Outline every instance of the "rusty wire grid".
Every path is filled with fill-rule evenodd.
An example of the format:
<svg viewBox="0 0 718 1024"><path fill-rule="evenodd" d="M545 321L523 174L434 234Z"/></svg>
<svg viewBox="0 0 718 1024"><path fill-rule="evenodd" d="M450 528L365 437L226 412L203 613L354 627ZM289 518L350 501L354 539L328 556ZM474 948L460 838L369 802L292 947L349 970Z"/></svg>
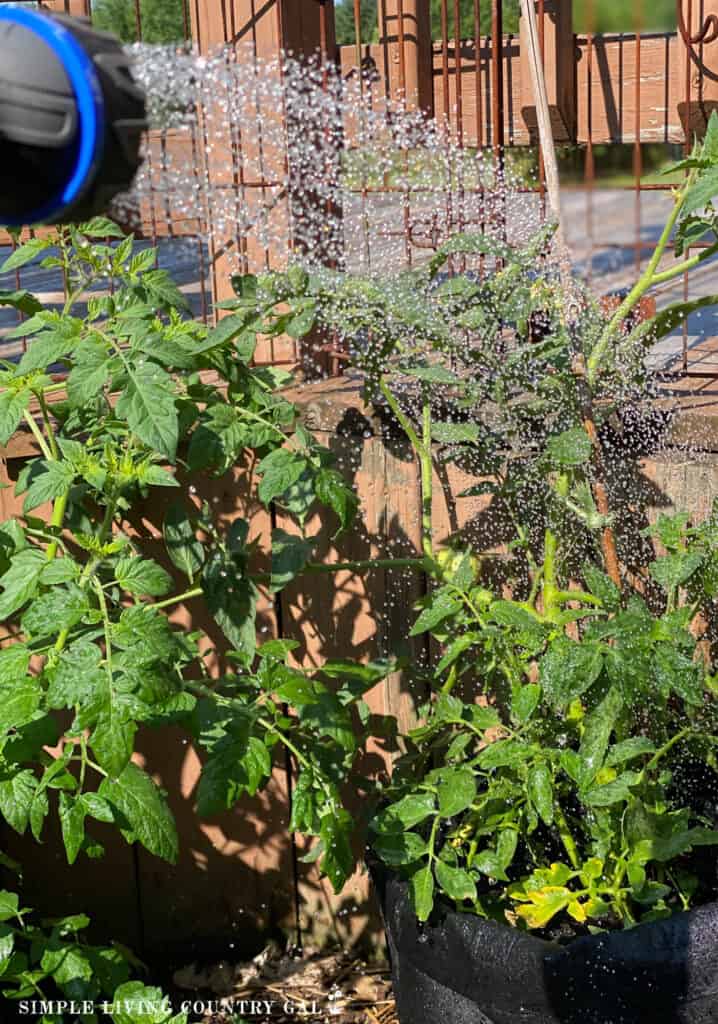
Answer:
<svg viewBox="0 0 718 1024"><path fill-rule="evenodd" d="M674 31L646 32L641 23L641 2L622 4L626 25L622 33L576 32L572 23L570 0L535 0L556 142L582 168L563 191L563 217L576 271L590 280L598 294L626 288L649 256L669 208L672 182L646 172L645 146L663 147L667 162L678 149L688 150L718 104L718 0L677 0ZM188 0L183 5L184 34L204 53L225 42L258 66L281 46L305 57L319 50L322 67L336 66L344 82L357 82L368 105L377 108L392 103L422 110L469 160L486 153L510 165L535 162L535 180L525 179L524 191L545 205L543 166L520 34L506 34L501 0L440 0L438 26L430 26L430 0L378 0L376 32L366 35L364 0L351 0L355 39L338 47L335 32L335 0L218 0L204 5ZM140 240L158 247L158 264L178 274L196 315L206 320L212 315L212 303L229 297L229 267L247 272L280 265L297 245L294 228L303 211L295 196L276 187L279 175L263 151L261 129L249 149L244 125L229 124L231 171L225 171L221 188L233 190L240 203L251 190L276 194L287 207L287 251L283 255L240 230L219 235L210 208L195 219L179 215L163 185L168 165L179 155L194 168L198 183L207 173L207 156L214 142L207 135L207 120L199 117L190 125L149 135L146 146L148 170L139 224L131 225ZM351 268L354 255L367 267L380 267L387 246L409 265L423 258L452 231L483 227L475 202L467 216L464 194L482 187L457 181L440 196L434 188L430 197L405 174L399 180L346 182L343 191L345 210L327 209L327 218L345 215L345 253L331 261ZM652 358L661 372L711 378L718 374L718 326L706 315L686 322L679 334L663 342ZM37 290L51 304L61 299L62 283L32 264L16 272L10 285ZM709 260L691 282L686 279L657 295L659 305L694 291L718 291L715 266ZM600 160L615 147L628 147L633 155L630 173L606 186ZM262 362L295 364L302 356L295 342L269 343L259 356ZM331 337L313 345L324 352L326 373L339 374L345 357ZM48 0L42 7L91 16L89 0ZM142 38L142 3L134 0L137 36ZM413 155L407 146L398 153L399 166L407 166ZM352 152L352 127L347 123L344 142L347 154ZM15 313L0 313L0 331L7 329ZM379 208L386 226L378 233L374 224ZM15 243L0 235L0 254ZM584 12L589 27L592 21L590 0ZM291 176L288 151L283 172Z"/></svg>

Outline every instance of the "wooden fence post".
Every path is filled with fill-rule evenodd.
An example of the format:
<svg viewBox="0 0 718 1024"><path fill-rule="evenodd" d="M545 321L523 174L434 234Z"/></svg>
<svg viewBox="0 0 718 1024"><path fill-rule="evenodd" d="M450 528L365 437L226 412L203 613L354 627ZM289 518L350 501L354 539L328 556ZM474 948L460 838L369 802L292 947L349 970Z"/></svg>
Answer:
<svg viewBox="0 0 718 1024"><path fill-rule="evenodd" d="M573 30L572 0L545 0L543 7L543 18L539 20L539 34L542 40L547 91L554 139L559 142L575 141L577 128L576 49ZM533 142L537 139L537 116L533 93L530 69L527 62L530 51L525 21L522 17L520 24L521 98L522 114Z"/></svg>
<svg viewBox="0 0 718 1024"><path fill-rule="evenodd" d="M379 0L378 10L380 43L384 63L383 74L390 97L404 97L408 109L420 109L432 117L434 110L433 85L433 66L430 12L430 0Z"/></svg>
<svg viewBox="0 0 718 1024"><path fill-rule="evenodd" d="M704 0L700 3L691 3L687 0L683 0L679 6L678 27L678 80L677 85L678 111L688 145L692 144L694 136L703 136L711 113L718 108L718 0Z"/></svg>
<svg viewBox="0 0 718 1024"><path fill-rule="evenodd" d="M56 13L62 13L77 17L90 17L91 13L90 0L44 0L41 5L43 8Z"/></svg>
<svg viewBox="0 0 718 1024"><path fill-rule="evenodd" d="M250 124L226 124L226 117L210 110L204 114L205 126L211 125L207 147L208 217L213 302L217 303L233 297L230 277L240 267L245 273L285 267L291 252L292 225L322 223L326 220L307 210L317 202L308 190L292 188L291 146L276 141L286 133L285 111L275 97L272 109L258 109L249 115ZM202 55L227 45L234 51L238 62L255 61L258 77L282 81L281 60L286 55L300 60L318 58L332 64L337 58L333 0L197 0L192 5L192 36ZM272 199L264 241L251 232L232 238L219 237L211 210L216 194L220 203L229 190L239 189L248 203ZM256 358L258 362L291 363L297 360L296 343L286 337L258 344ZM266 143L270 134L275 140L270 147Z"/></svg>

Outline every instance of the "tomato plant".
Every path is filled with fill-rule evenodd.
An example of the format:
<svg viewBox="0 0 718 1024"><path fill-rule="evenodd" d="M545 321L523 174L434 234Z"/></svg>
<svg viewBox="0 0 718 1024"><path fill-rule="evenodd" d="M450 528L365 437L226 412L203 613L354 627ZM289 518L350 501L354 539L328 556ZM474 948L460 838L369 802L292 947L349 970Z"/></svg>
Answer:
<svg viewBox="0 0 718 1024"><path fill-rule="evenodd" d="M673 210L646 270L609 320L591 295L549 257L552 225L517 245L489 233L451 237L429 263L390 279L320 270L269 275L256 282L257 300L269 330L317 323L342 337L363 377L367 398L388 408L412 445L422 473L424 569L431 583L411 633L430 635L442 651L431 671L432 696L423 709L369 829L372 854L410 880L417 916L427 920L439 893L464 909L537 930L570 917L577 928L628 927L716 897L715 874L697 871L700 847L718 844L715 815L705 794L717 792L718 709L714 671L698 623L709 621L716 590L718 507L707 522L694 526L687 515L662 516L648 531L619 532L606 472L615 423L649 396L645 351L695 309L716 303L715 295L670 307L647 323L632 323L632 313L646 291L697 266L718 250L712 198L717 188L718 117L712 117L706 138L683 164L687 181L674 195ZM477 481L462 493L491 498L487 519L509 552L462 545L435 551L432 523L433 466L454 462ZM686 791L684 765L698 765L702 791ZM699 255L680 260L697 237L709 239ZM661 262L671 242L679 262Z"/></svg>
<svg viewBox="0 0 718 1024"><path fill-rule="evenodd" d="M210 331L187 316L186 300L164 271L155 269L155 250L138 250L112 222L101 218L19 246L1 269L6 272L39 257L44 267L61 267L68 288L63 310L47 310L28 292L3 292L0 301L27 314L14 333L31 339L23 358L0 367L0 444L22 429L32 434L38 453L24 463L15 487L23 514L0 525L0 615L5 627L0 662L0 812L9 827L41 839L48 814L58 815L68 861L103 856L92 822L113 823L128 840L171 862L178 856L177 830L163 791L132 759L138 728L183 724L206 756L197 796L198 814L213 815L267 782L276 745L286 744L300 764L293 824L323 839L322 868L339 887L353 866L348 839L351 823L338 790L363 739L352 718L363 691L385 675L388 666L328 663L312 674L288 666L292 643L279 639L257 646L256 609L261 586L276 593L304 567L311 547L303 537L274 531L271 573L258 571L258 552L245 519L219 523L211 503L197 499L193 482L199 475L224 476L251 451L255 459L259 501L281 503L302 522L314 502L325 505L337 532L351 527L357 499L334 466L334 457L299 424L296 409L281 393L289 378L283 371L251 365L259 322L252 297ZM71 955L78 973L58 973L13 951L13 929L6 925L0 990L13 999L50 984L70 985L78 999L98 994L87 955ZM217 680L208 669L216 645L172 625L170 615L178 604L203 601L223 635L234 669ZM149 555L129 522L132 512L160 491L171 495L163 521L165 566ZM91 287L111 278L111 294L94 298ZM59 384L50 373L65 371ZM300 709L288 717L287 703Z"/></svg>
<svg viewBox="0 0 718 1024"><path fill-rule="evenodd" d="M646 535L618 530L618 510L606 476L612 422L646 393L645 348L710 297L664 311L650 323L630 326L630 313L648 288L697 265L718 243L664 269L661 260L672 237L679 252L700 234L716 238L711 197L718 153L717 117L691 157L666 230L646 271L612 318L550 258L552 227L513 245L494 235L461 234L449 240L427 265L389 279L292 266L287 272L238 277L226 316L211 330L190 319L184 298L154 258L104 218L20 245L0 269L8 271L37 258L64 273L68 295L62 311L48 310L29 292L1 292L0 300L27 315L14 334L31 338L23 358L0 367L0 443L29 430L37 447L15 483L23 514L0 525L0 612L6 631L0 657L0 813L11 828L41 838L47 815L58 815L68 861L103 855L92 822L108 823L158 857L175 860L179 841L165 794L132 758L139 727L183 726L203 755L196 810L203 817L228 809L269 781L276 750L287 750L297 769L290 828L314 839L309 855L339 891L355 868L356 820L345 801L348 792L366 800L372 854L410 880L418 917L427 920L439 894L464 909L533 929L571 918L580 927L630 926L714 897L716 886L698 871L695 851L718 840L706 795L683 786L682 765L697 762L707 783L715 783L718 724L716 672L696 624L710 616L718 575L718 509L705 524L663 514ZM284 393L290 376L252 363L258 335L303 337L317 325L345 337L369 401L383 406L413 446L422 482L422 549L412 559L316 564L305 523L317 504L338 533L353 528L359 501L328 450L317 443ZM389 781L359 775L360 756L370 735L397 731L396 721L372 715L363 697L396 667L394 662L329 661L310 671L294 663L289 639L257 643L257 600L310 573L388 568L424 574L428 582L411 634L431 636L440 653L422 676L432 690ZM0 989L11 998L52 985L91 997L128 982L119 960L105 980L96 973L99 954L70 938L72 972L59 975L50 951L81 927L60 922L22 953L24 923L11 893L5 895L10 923L2 925ZM456 463L473 481L465 494L487 496L499 544L435 546L432 495L435 463ZM255 467L258 500L293 517L298 531L272 530L269 573L246 519L222 520L196 494L194 479L229 475L238 463ZM130 525L132 514L160 490L172 494L163 518L164 565ZM208 637L172 624L174 608L202 601L226 640L220 675ZM92 287L111 278L110 294L93 295Z"/></svg>

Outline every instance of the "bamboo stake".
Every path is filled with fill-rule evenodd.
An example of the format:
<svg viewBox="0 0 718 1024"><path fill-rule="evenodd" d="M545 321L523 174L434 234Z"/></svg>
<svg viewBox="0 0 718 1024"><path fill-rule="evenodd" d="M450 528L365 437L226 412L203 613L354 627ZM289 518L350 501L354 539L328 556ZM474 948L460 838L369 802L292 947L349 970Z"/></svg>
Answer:
<svg viewBox="0 0 718 1024"><path fill-rule="evenodd" d="M562 230L559 175L543 64L540 48L537 19L533 0L521 0L521 11L527 27L528 55L536 110L540 144L542 149L547 192L550 205L558 223L557 236L560 251L561 277L570 289L571 271ZM593 492L599 514L607 517L610 511L602 448L595 421L584 361L579 357L574 366L574 373L578 380L581 397L584 428L592 444L594 471ZM621 574L614 533L610 525L606 525L602 531L601 542L607 573L617 586L621 588Z"/></svg>
<svg viewBox="0 0 718 1024"><path fill-rule="evenodd" d="M557 236L559 243L563 246L563 236L561 224L560 190L557 159L550 114L544 69L541 54L537 19L533 0L521 0L521 11L527 27L527 35L529 51L528 62L530 67L541 149L543 154L546 186L550 206L558 222Z"/></svg>

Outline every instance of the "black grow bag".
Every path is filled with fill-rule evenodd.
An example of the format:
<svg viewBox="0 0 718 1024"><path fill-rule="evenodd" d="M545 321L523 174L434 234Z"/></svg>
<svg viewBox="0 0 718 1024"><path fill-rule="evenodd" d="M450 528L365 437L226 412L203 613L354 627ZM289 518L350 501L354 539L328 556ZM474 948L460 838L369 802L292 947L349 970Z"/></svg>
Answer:
<svg viewBox="0 0 718 1024"><path fill-rule="evenodd" d="M407 884L375 867L371 870L380 898L390 952L395 995L401 1024L676 1024L705 1024L718 1022L718 903L633 929L578 939L563 947L500 924L440 906L427 925L419 925L411 905Z"/></svg>

